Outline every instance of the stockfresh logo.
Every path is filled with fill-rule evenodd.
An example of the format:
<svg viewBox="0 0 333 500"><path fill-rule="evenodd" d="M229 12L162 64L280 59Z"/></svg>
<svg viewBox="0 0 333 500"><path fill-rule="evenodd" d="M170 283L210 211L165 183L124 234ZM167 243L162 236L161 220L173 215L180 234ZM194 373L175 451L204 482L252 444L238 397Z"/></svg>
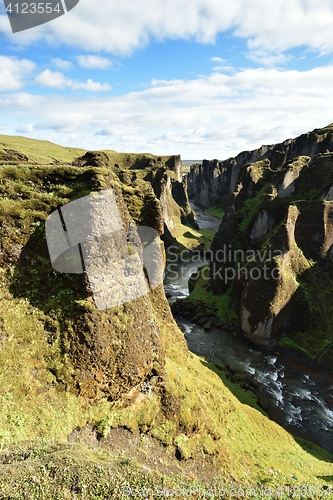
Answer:
<svg viewBox="0 0 333 500"><path fill-rule="evenodd" d="M20 32L49 22L63 15L73 9L79 2L79 0L53 0L45 2L15 1L4 0L5 7L10 23L13 34L14 33Z"/></svg>
<svg viewBox="0 0 333 500"><path fill-rule="evenodd" d="M65 205L50 214L45 223L47 243L50 257L53 268L60 273L71 273L76 274L85 273L88 277L96 306L99 310L103 310L132 301L147 294L150 288L153 289L163 283L164 259L160 239L157 232L151 227L130 225L126 231L118 209L115 195L113 189L108 189L88 195Z"/></svg>

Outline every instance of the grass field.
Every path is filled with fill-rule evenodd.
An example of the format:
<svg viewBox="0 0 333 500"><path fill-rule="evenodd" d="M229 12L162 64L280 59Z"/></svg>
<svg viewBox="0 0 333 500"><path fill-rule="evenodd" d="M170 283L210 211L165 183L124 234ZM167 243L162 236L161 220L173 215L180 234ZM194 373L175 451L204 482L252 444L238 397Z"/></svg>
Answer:
<svg viewBox="0 0 333 500"><path fill-rule="evenodd" d="M11 149L27 155L29 159L29 161L36 162L43 164L49 163L56 160L66 162L71 162L77 157L83 154L84 150L77 148L69 148L58 145L48 141L43 141L17 136L8 136L0 134L0 149Z"/></svg>

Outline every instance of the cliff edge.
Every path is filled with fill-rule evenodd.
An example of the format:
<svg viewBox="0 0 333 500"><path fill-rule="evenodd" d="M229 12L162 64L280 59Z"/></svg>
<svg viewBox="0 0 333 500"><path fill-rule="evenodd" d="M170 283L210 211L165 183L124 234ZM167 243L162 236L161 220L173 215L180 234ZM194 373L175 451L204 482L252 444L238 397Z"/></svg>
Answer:
<svg viewBox="0 0 333 500"><path fill-rule="evenodd" d="M188 178L189 195L194 197L195 202L204 206L217 205L225 214L211 246L209 279L204 283L197 280L197 287L205 286L205 293L212 293L217 297L226 297L233 313L229 313L247 338L257 344L271 348L278 346L300 353L323 367L332 370L333 362L333 334L332 327L333 293L332 283L333 271L333 124L275 145L264 146L254 151L240 153L237 157L222 161L204 162L202 166L194 166Z"/></svg>

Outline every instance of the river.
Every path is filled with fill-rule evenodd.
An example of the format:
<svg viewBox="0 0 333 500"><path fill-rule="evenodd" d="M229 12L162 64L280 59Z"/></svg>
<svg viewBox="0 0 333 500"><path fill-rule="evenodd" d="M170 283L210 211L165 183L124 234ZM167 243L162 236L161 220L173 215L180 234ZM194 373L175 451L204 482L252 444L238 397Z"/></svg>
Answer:
<svg viewBox="0 0 333 500"><path fill-rule="evenodd" d="M174 317L183 332L189 348L193 352L209 360L225 366L230 365L235 371L250 375L255 379L257 386L256 390L267 403L267 412L270 418L295 435L311 441L333 453L333 375L318 370L303 363L289 358L276 352L259 348L243 338L226 331L215 328L207 330L180 317ZM165 279L165 289L170 301L187 296L189 292L187 283L190 276L204 261L198 262L188 262L175 268L167 268ZM197 215L197 222L201 228L212 229L216 231L220 222L217 218L204 213L201 208L191 205Z"/></svg>

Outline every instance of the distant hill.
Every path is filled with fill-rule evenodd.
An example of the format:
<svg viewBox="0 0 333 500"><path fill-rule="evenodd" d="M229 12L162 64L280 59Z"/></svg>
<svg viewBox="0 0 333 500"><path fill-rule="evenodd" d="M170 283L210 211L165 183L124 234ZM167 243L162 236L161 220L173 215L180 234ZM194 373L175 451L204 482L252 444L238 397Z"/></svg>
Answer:
<svg viewBox="0 0 333 500"><path fill-rule="evenodd" d="M7 150L9 149L27 155L29 162L37 162L43 164L48 164L52 161L70 162L80 155L84 153L84 149L64 147L48 141L27 138L20 136L9 136L0 134L0 159L4 149Z"/></svg>
<svg viewBox="0 0 333 500"><path fill-rule="evenodd" d="M182 166L183 172L188 172L190 171L190 167L195 164L202 164L202 160L182 160Z"/></svg>

